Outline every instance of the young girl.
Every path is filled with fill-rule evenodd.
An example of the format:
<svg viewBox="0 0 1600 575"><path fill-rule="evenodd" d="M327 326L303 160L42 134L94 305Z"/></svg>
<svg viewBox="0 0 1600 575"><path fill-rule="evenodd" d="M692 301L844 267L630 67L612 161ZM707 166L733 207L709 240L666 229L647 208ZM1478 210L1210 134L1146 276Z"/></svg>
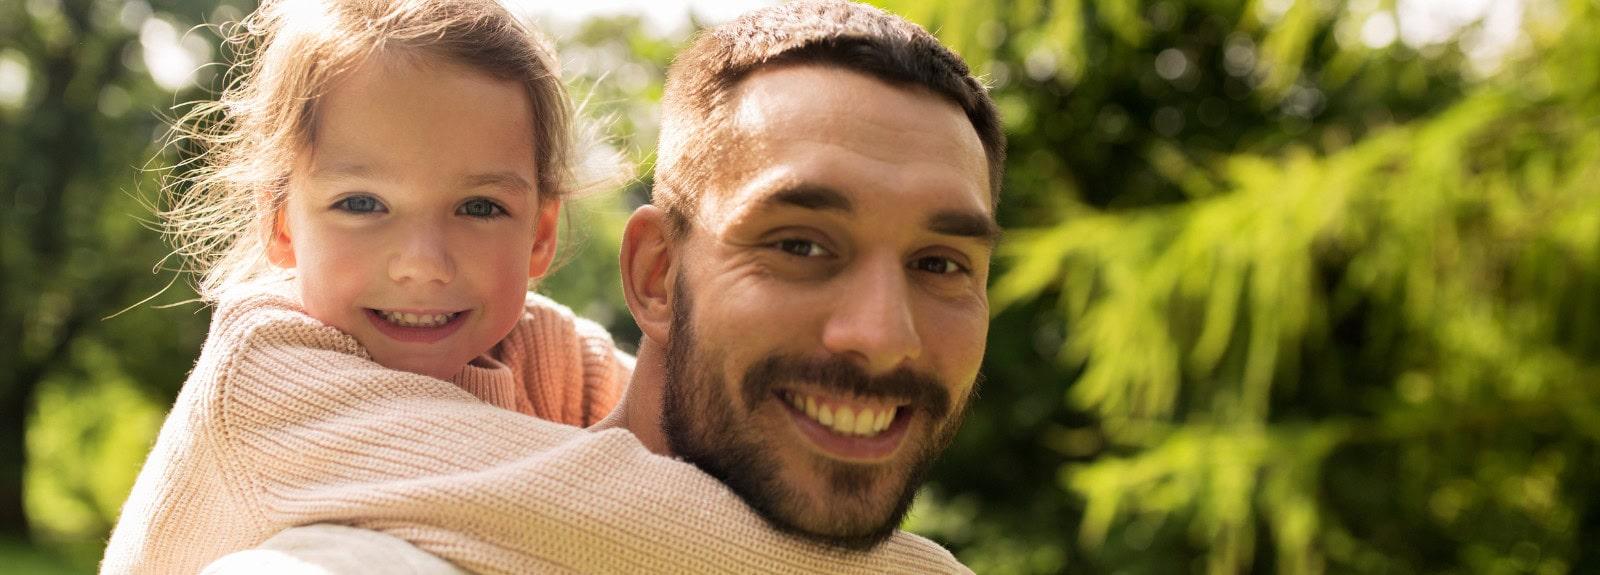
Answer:
<svg viewBox="0 0 1600 575"><path fill-rule="evenodd" d="M166 220L177 247L201 272L200 294L219 306L205 349L133 490L108 549L106 571L194 572L228 547L248 546L287 526L247 491L264 483L252 473L289 481L309 477L298 465L317 465L346 474L365 471L353 461L243 461L228 443L249 428L230 421L230 403L263 387L297 387L317 394L317 381L338 375L336 366L294 347L261 348L259 330L285 330L287 338L328 342L351 359L370 359L374 366L450 381L483 403L569 425L590 425L611 410L629 373L628 357L618 353L603 329L528 291L529 281L544 274L554 259L558 208L570 185L569 105L551 54L530 31L493 1L268 1L229 36L243 73L215 104L199 106L185 118L186 136L204 148L200 167L181 181ZM263 366L270 352L283 352L281 366ZM290 452L295 438L279 437Z"/></svg>
<svg viewBox="0 0 1600 575"><path fill-rule="evenodd" d="M494 0L266 0L229 38L244 72L216 103L192 111L189 137L204 146L198 170L187 176L168 218L179 251L197 265L203 297L217 305L206 343L125 505L101 566L104 573L195 573L220 557L252 548L290 527L332 523L385 533L474 572L918 572L954 564L947 552L921 539L897 537L872 554L845 554L775 532L718 481L683 462L653 455L625 430L581 431L611 410L632 367L603 330L525 288L551 264L559 199L569 186L568 106L550 52Z"/></svg>

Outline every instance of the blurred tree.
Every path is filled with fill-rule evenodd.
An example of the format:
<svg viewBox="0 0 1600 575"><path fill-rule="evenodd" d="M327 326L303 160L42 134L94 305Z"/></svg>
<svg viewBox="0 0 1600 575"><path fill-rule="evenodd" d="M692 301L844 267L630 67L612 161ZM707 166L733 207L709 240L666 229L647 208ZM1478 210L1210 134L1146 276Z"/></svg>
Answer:
<svg viewBox="0 0 1600 575"><path fill-rule="evenodd" d="M113 319L107 318L162 290L165 281L150 272L166 252L158 236L140 225L151 214L145 205L157 183L145 167L161 125L155 113L170 103L171 93L154 83L141 64L141 30L158 11L197 13L214 3L176 0L150 4L60 1L0 1L0 66L6 87L0 111L0 303L0 439L0 538L27 540L30 536L24 493L25 438L42 384L53 379L73 392L93 387L90 374L125 374L146 392L171 398L197 351L204 317L140 307ZM119 501L85 497L106 517L114 518ZM54 477L52 482L70 487L90 478ZM95 347L116 350L115 354L94 354Z"/></svg>
<svg viewBox="0 0 1600 575"><path fill-rule="evenodd" d="M1592 2L1524 2L1524 48L1495 69L1490 25L1483 21L1431 42L1396 41L1426 22L1394 20L1411 2L1228 1L972 2L883 2L939 32L995 83L1013 146L1001 222L1012 230L997 265L987 382L957 445L938 470L923 530L949 543L979 572L1470 572L1586 572L1600 568L1590 547L1600 536L1595 499L1597 334L1591 325L1600 306L1600 206L1591 187L1597 172L1596 8Z"/></svg>
<svg viewBox="0 0 1600 575"><path fill-rule="evenodd" d="M646 31L645 22L635 15L591 19L573 30L559 32L558 50L569 89L580 107L580 133L588 142L588 170L578 178L584 189L577 199L566 203L565 229L560 241L564 254L556 271L541 281L537 289L607 327L622 347L636 350L639 332L622 299L618 259L622 233L631 210L648 200L658 115L655 103L660 99L666 66L677 49L679 39L660 37Z"/></svg>

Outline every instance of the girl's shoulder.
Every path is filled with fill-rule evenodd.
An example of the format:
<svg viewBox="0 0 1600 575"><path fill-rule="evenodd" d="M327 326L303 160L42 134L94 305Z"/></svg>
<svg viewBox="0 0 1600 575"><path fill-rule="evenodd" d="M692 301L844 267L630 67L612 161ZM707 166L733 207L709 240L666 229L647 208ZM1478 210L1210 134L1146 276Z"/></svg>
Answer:
<svg viewBox="0 0 1600 575"><path fill-rule="evenodd" d="M530 389L551 389L573 384L581 384L581 405L567 420L590 424L607 414L620 398L622 388L631 377L634 365L633 356L618 348L611 334L597 322L577 315L568 307L540 294L529 292L526 297L524 317L508 336L502 349L521 356L507 363L539 365L537 372L545 377L546 381L524 381Z"/></svg>
<svg viewBox="0 0 1600 575"><path fill-rule="evenodd" d="M605 347L614 347L612 336L603 326L596 322L578 315L568 307L553 300L546 296L531 291L526 293L523 323L536 327L546 327L571 333L585 340L592 340L596 343L603 343Z"/></svg>

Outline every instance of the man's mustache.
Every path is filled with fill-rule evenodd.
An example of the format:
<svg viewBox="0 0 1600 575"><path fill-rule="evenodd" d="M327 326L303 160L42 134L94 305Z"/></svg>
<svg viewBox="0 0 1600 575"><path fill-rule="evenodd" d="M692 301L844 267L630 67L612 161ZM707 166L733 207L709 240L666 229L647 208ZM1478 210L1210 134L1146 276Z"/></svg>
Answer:
<svg viewBox="0 0 1600 575"><path fill-rule="evenodd" d="M865 397L883 397L911 400L911 407L922 407L936 420L941 420L949 414L951 407L950 393L935 377L904 367L877 377L870 376L863 368L843 357L811 360L789 356L774 355L757 362L746 371L742 383L743 400L749 410L771 395L774 389L785 384L802 383L829 391Z"/></svg>

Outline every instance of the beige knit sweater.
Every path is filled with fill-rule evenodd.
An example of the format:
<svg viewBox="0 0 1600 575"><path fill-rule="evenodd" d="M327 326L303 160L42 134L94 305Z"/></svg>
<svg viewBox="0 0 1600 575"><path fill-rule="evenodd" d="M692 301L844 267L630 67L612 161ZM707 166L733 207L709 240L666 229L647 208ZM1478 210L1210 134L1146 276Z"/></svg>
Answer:
<svg viewBox="0 0 1600 575"><path fill-rule="evenodd" d="M527 316L488 359L477 361L453 384L372 364L354 339L305 315L295 300L280 293L253 292L221 302L197 366L183 389L127 502L102 564L103 573L193 573L224 554L256 546L287 527L320 523L342 524L389 533L474 572L859 573L967 572L943 548L904 532L870 553L845 552L775 533L722 484L687 463L651 454L625 429L593 433L527 414L587 425L604 415L617 398L616 384L628 371L604 331L546 299L530 295Z"/></svg>

